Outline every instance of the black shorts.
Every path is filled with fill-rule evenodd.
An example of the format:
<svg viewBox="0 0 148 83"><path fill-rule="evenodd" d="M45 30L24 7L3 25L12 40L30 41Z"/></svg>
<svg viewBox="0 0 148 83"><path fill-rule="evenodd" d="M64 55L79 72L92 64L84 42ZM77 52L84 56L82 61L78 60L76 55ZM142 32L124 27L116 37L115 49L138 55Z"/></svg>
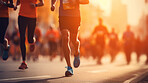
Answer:
<svg viewBox="0 0 148 83"><path fill-rule="evenodd" d="M76 17L64 16L60 16L59 19L59 24L60 30L66 29L70 31L70 33L78 33L80 24L80 17Z"/></svg>

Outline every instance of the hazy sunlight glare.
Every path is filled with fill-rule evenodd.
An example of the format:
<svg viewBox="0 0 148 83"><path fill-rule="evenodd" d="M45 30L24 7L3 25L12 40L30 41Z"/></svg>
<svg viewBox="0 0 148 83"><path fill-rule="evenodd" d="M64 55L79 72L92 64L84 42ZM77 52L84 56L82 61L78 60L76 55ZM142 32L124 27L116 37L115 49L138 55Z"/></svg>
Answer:
<svg viewBox="0 0 148 83"><path fill-rule="evenodd" d="M90 0L90 3L97 7L100 6L100 7L104 12L105 16L109 16L111 9L111 0Z"/></svg>

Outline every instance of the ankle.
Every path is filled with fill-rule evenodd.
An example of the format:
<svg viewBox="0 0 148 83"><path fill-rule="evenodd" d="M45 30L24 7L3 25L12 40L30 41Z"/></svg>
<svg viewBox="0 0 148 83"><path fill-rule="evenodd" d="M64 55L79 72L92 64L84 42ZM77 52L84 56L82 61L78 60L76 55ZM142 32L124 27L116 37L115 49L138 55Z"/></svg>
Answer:
<svg viewBox="0 0 148 83"><path fill-rule="evenodd" d="M70 66L68 66L68 69L72 69L72 67Z"/></svg>
<svg viewBox="0 0 148 83"><path fill-rule="evenodd" d="M75 53L74 56L76 57L80 55L80 52L79 51Z"/></svg>
<svg viewBox="0 0 148 83"><path fill-rule="evenodd" d="M26 63L24 60L22 63Z"/></svg>

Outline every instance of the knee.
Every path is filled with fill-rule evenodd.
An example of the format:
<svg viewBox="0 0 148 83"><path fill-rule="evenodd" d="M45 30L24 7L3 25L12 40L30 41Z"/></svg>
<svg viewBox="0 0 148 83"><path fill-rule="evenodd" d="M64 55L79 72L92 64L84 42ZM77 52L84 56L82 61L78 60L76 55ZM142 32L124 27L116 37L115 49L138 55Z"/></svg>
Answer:
<svg viewBox="0 0 148 83"><path fill-rule="evenodd" d="M68 42L69 41L69 37L70 35L68 30L65 29L61 31L62 35L62 41L67 41Z"/></svg>

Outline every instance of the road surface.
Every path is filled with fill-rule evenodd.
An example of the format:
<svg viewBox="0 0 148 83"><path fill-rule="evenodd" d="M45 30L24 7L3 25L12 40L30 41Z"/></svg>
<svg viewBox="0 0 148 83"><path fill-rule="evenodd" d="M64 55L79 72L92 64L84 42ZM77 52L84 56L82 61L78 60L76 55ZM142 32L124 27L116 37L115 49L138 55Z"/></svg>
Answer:
<svg viewBox="0 0 148 83"><path fill-rule="evenodd" d="M78 68L74 68L74 75L71 77L64 77L66 69L65 67L66 65L65 61L60 62L60 57L58 56L54 59L52 61L48 61L50 60L49 57L44 57L40 56L39 61L35 62L31 61L33 60L27 62L29 67L27 70L19 70L18 67L20 65L21 61L12 61L10 57L8 61L4 61L0 60L0 83L13 83L11 82L18 83L129 83L131 80L132 79L139 76L144 73L147 72L148 68L148 66L146 65L144 65L146 58L143 54L140 59L141 60L140 63L137 63L135 54L132 55L132 61L130 65L126 65L124 54L121 53L120 52L116 58L116 60L114 63L110 64L110 56L105 56L102 61L103 63L103 65L96 65L96 60L92 59L91 57L87 59L82 57L81 58L81 66ZM71 62L73 62L73 57L71 57Z"/></svg>

